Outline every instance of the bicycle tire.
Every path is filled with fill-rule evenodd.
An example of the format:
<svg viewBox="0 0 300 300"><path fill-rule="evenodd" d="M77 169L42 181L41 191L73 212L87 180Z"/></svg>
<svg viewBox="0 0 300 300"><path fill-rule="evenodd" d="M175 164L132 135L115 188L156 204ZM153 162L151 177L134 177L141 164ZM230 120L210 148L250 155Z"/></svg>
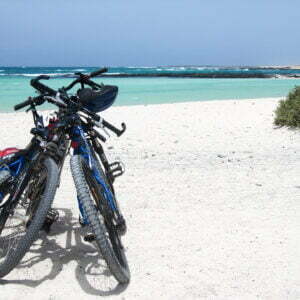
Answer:
<svg viewBox="0 0 300 300"><path fill-rule="evenodd" d="M14 269L22 259L31 246L38 236L39 231L41 228L47 215L48 210L50 209L55 195L58 183L58 168L56 164L52 158L47 158L41 162L47 171L46 179L45 184L41 193L43 194L39 195L39 199L35 201L36 205L34 208L34 212L30 221L30 222L24 225L25 229L25 233L19 240L15 246L6 251L6 256L0 264L0 278L4 277ZM3 236L3 230L5 234L5 225L3 229L0 236L0 250L4 251L3 250L4 245L8 242L4 240L6 236ZM32 173L25 183L24 190L30 183L30 177L38 174ZM0 212L0 218L3 213L3 208ZM10 217L6 216L7 219L4 221L8 221ZM11 217L12 219L15 216L13 214ZM0 260L1 258L1 252L0 254Z"/></svg>
<svg viewBox="0 0 300 300"><path fill-rule="evenodd" d="M121 244L116 245L116 241L112 241L112 239L120 239L117 232L112 232L113 229L109 227L107 222L99 216L100 212L95 203L95 199L92 199L90 189L91 185L97 190L99 191L99 184L96 182L91 182L90 178L84 170L90 170L85 161L80 155L75 155L70 159L71 166L71 170L77 194L82 204L84 212L88 220L95 238L96 243L102 256L106 262L109 269L118 282L124 284L130 282L130 272L126 256L125 255L123 245L121 248ZM98 196L102 198L101 201L105 202L105 196L98 192ZM104 174L102 172L98 174Z"/></svg>

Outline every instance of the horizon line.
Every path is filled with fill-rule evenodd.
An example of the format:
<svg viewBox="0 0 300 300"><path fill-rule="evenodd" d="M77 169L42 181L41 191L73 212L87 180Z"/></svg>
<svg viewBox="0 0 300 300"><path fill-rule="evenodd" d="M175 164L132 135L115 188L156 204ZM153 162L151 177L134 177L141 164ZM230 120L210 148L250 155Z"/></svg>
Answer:
<svg viewBox="0 0 300 300"><path fill-rule="evenodd" d="M194 64L196 65L164 65L142 66L120 66L105 66L108 68L150 68L171 67L224 67L229 67L250 68L285 68L300 67L300 64L277 65L198 65ZM32 68L36 67L45 68L55 68L59 67L66 68L98 68L103 67L106 65L101 66L83 65L27 65L29 66L21 65L0 65L0 67L7 68Z"/></svg>

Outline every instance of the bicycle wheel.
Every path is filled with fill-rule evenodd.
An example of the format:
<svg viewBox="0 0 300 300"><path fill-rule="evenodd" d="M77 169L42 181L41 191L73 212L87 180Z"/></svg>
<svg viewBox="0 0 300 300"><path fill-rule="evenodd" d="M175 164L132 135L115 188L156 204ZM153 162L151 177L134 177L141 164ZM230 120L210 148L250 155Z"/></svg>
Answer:
<svg viewBox="0 0 300 300"><path fill-rule="evenodd" d="M58 183L58 169L56 163L50 158L46 158L33 172L21 175L21 179L18 185L19 189L19 196L16 202L12 203L7 203L0 211L0 278L6 276L21 260L37 237L46 217L47 213L50 208L54 198Z"/></svg>
<svg viewBox="0 0 300 300"><path fill-rule="evenodd" d="M111 215L103 189L96 179L92 171L88 166L84 159L79 155L74 155L71 159L71 169L73 178L78 196L82 204L84 212L89 222L92 231L95 236L95 240L100 252L107 264L109 269L118 282L123 283L128 283L130 279L130 273L123 245L122 245L120 237L113 222ZM103 172L99 171L99 175L103 177Z"/></svg>

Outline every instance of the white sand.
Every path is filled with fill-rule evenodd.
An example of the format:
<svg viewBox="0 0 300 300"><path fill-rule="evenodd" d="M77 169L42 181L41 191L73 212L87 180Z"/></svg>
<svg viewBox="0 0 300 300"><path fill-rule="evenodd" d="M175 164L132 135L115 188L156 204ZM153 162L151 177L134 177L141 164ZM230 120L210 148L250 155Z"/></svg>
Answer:
<svg viewBox="0 0 300 300"><path fill-rule="evenodd" d="M278 99L256 99L258 100L225 101L122 107L113 108L104 113L104 117L116 124L126 120L128 130L121 139L112 138L108 144L114 147L109 151L111 157L121 157L127 167L125 175L116 181L116 188L122 208L127 219L129 230L124 240L132 274L132 280L128 287L117 286L114 280L105 269L102 262L96 268L97 254L92 246L82 241L77 220L78 214L76 199L67 160L61 187L58 191L54 206L60 209L61 217L58 224L54 225L51 236L43 237L43 248L34 247L27 255L20 266L13 271L1 282L0 299L98 299L101 295L108 299L196 299L200 298L221 299L300 299L300 137L299 132L273 126L273 115ZM0 148L16 145L22 147L28 142L32 116L19 113L15 114L1 114L1 124Z"/></svg>

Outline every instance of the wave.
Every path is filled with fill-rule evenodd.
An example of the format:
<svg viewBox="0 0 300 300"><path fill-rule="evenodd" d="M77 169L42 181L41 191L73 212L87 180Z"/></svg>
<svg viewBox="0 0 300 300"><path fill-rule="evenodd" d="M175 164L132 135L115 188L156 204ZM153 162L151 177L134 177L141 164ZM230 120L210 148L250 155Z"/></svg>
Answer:
<svg viewBox="0 0 300 300"><path fill-rule="evenodd" d="M110 73L109 71L109 73L105 73L103 74L104 76L115 75L120 75L124 73L114 72Z"/></svg>
<svg viewBox="0 0 300 300"><path fill-rule="evenodd" d="M58 76L65 77L70 76L74 76L74 74L72 73L24 73L20 74L4 74L10 76L15 76L32 77L36 77L42 75L50 76L53 77Z"/></svg>
<svg viewBox="0 0 300 300"><path fill-rule="evenodd" d="M88 71L85 69L81 69L83 68L79 69L81 68L77 69L73 69L72 71L81 72Z"/></svg>
<svg viewBox="0 0 300 300"><path fill-rule="evenodd" d="M42 75L53 76L58 76L67 74L65 73L48 73L32 74L25 73L23 74L12 74L14 75L18 75L28 77L34 77Z"/></svg>
<svg viewBox="0 0 300 300"><path fill-rule="evenodd" d="M36 77L42 75L44 75L52 77L74 77L74 73L0 73L1 76L7 76L26 77Z"/></svg>
<svg viewBox="0 0 300 300"><path fill-rule="evenodd" d="M139 67L125 67L125 69L128 68L142 69L156 69L156 67L150 67L143 66Z"/></svg>

